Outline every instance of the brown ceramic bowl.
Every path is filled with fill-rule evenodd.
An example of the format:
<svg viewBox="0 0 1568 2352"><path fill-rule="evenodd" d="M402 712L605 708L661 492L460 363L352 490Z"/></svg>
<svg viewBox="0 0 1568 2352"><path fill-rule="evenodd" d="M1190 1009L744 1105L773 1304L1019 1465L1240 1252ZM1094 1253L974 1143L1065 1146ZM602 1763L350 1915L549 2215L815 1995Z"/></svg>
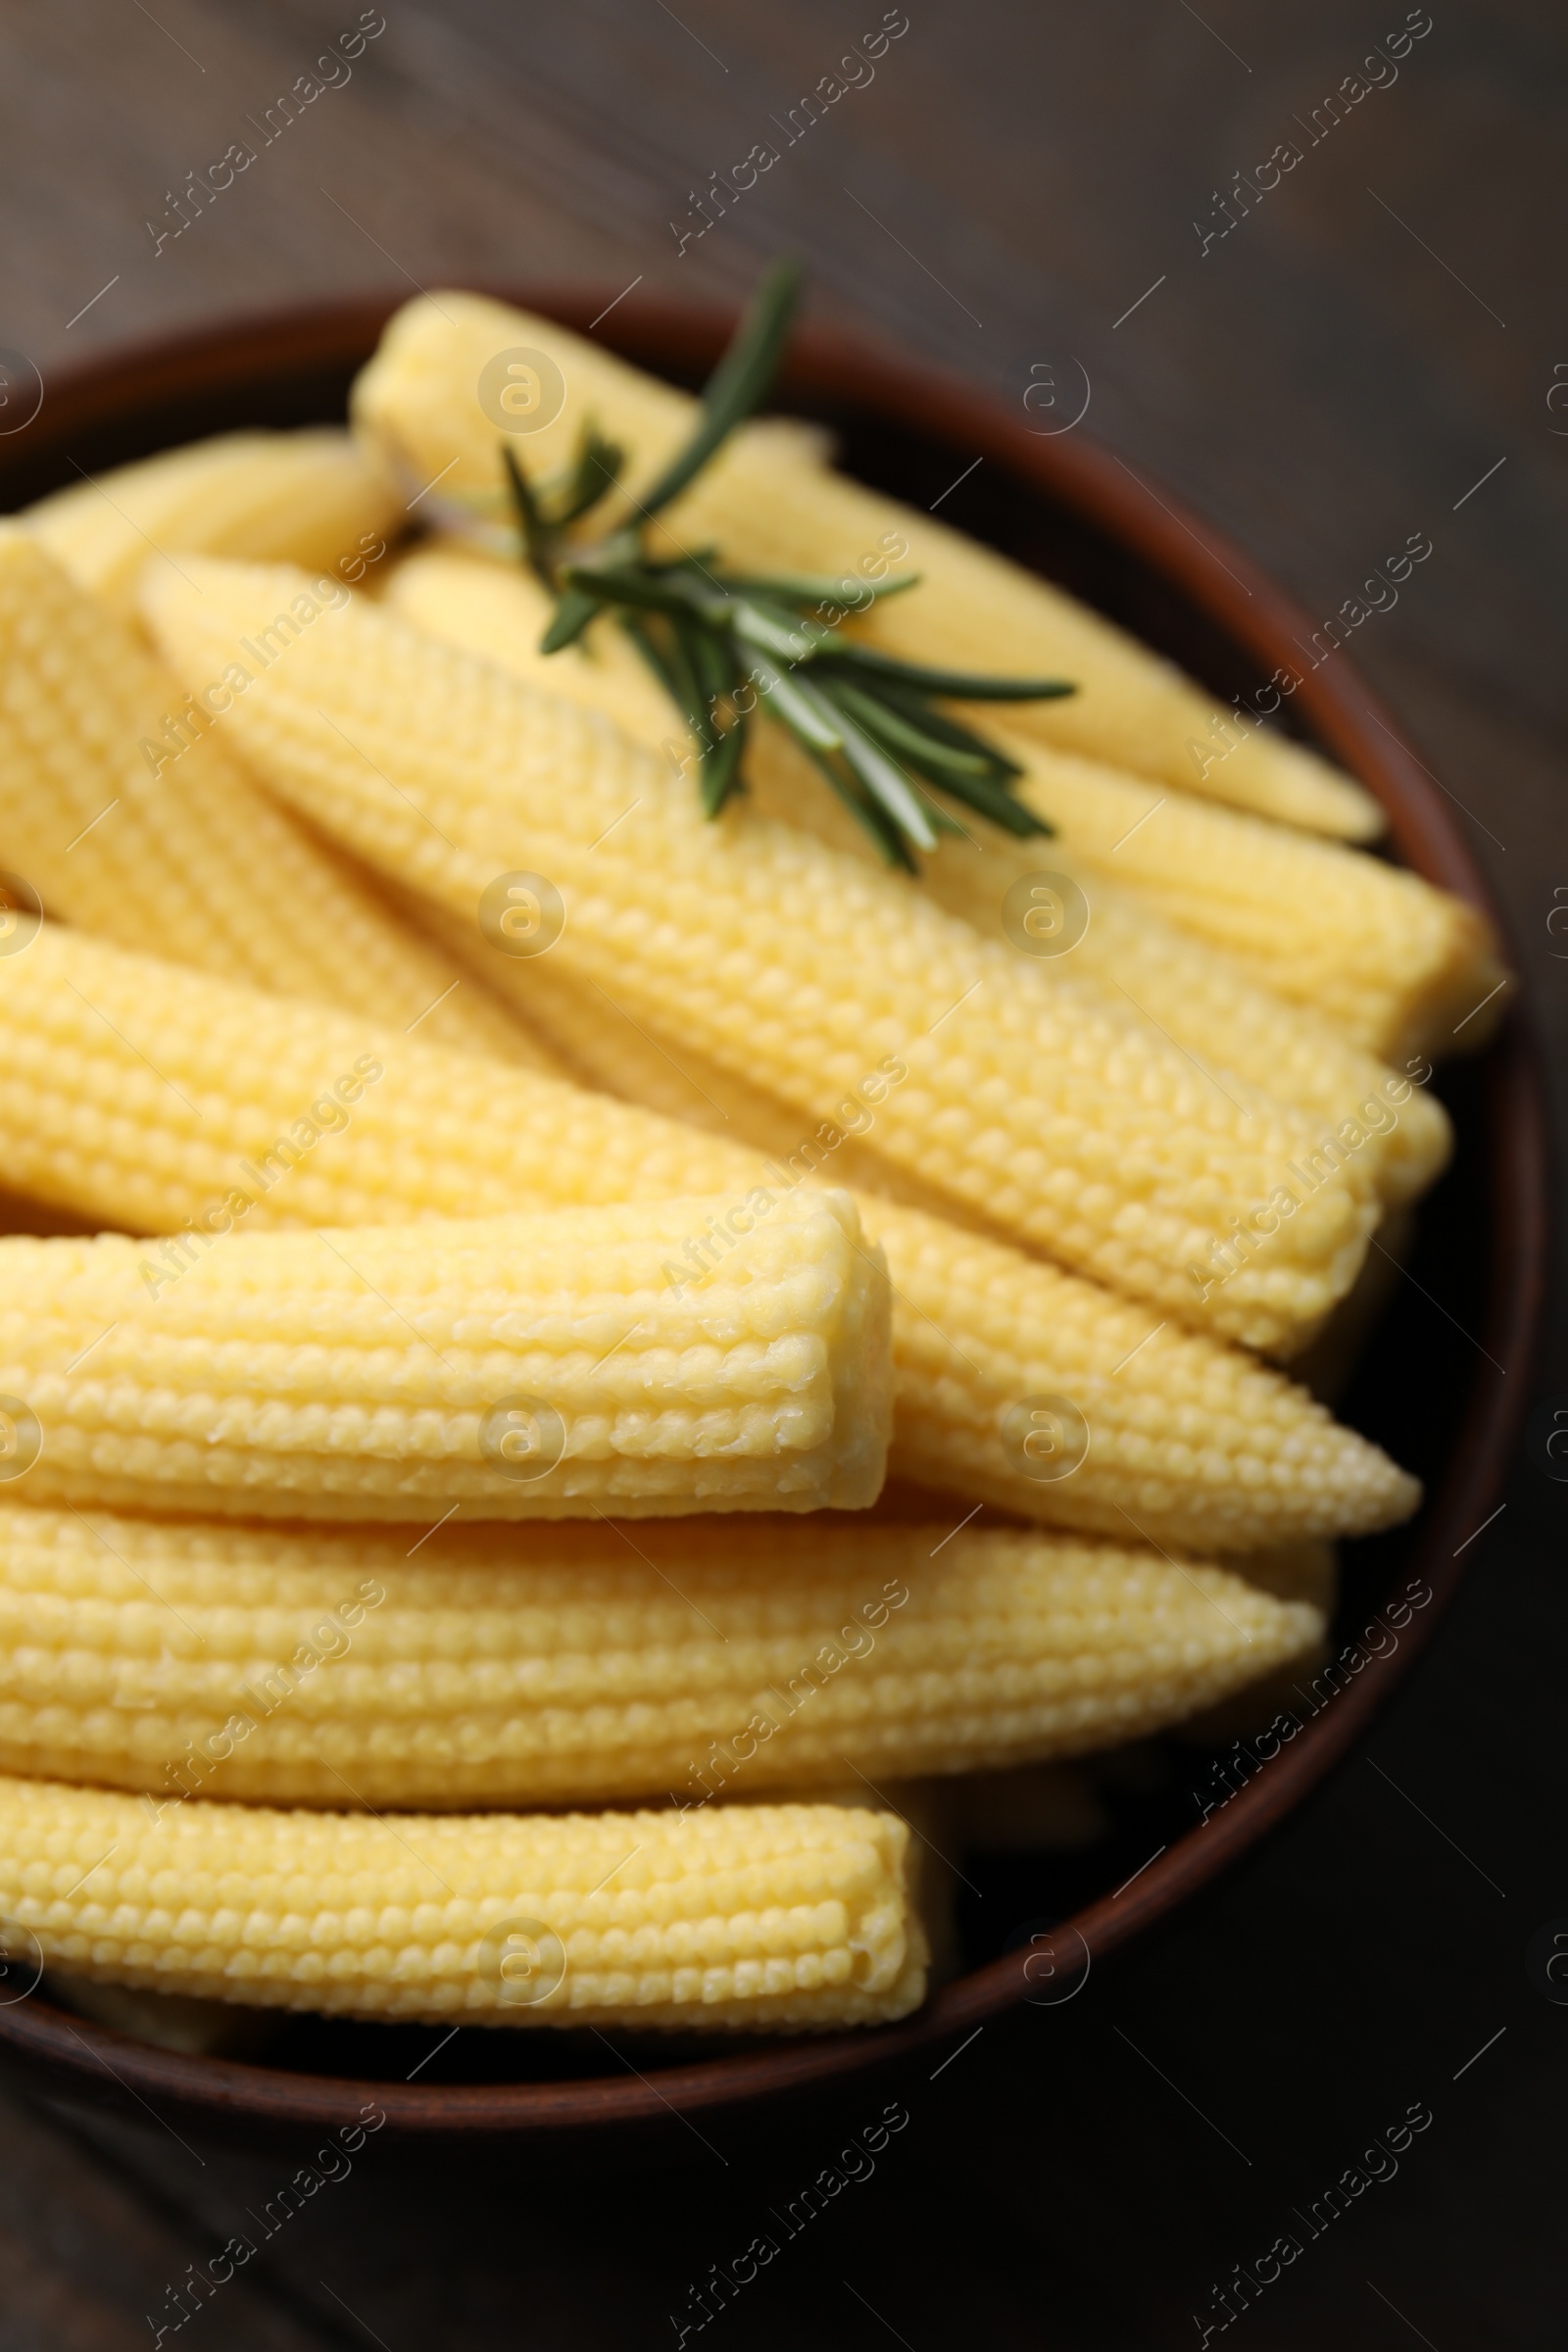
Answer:
<svg viewBox="0 0 1568 2352"><path fill-rule="evenodd" d="M1466 1544L1494 1511L1515 1441L1543 1301L1547 1182L1543 1083L1517 1014L1480 1062L1441 1074L1461 1140L1455 1166L1425 1210L1413 1281L1401 1283L1341 1409L1428 1480L1428 1504L1410 1529L1347 1548L1346 1601L1334 1638L1353 1658L1356 1637L1413 1578L1431 1589L1391 1650L1346 1670L1345 1685L1270 1761L1228 1773L1238 1792L1201 1822L1194 1790L1214 1790L1213 1758L1189 1749L1153 1793L1126 1801L1110 1838L1087 1852L970 1862L989 1900L964 1915L964 1969L908 2021L872 2033L725 2044L469 2030L438 2051L439 2031L288 2020L258 2063L173 2054L68 2015L39 1994L0 2009L6 2062L58 2094L256 2136L316 2134L380 2105L389 2135L429 2142L443 2137L595 2161L718 2109L754 2108L958 2040L1015 2003L1059 1998L1081 1980L1086 1949L1099 1965L1232 1863L1305 1796L1389 1699L1475 1554ZM1041 419L835 331L808 326L795 337L778 403L832 424L850 471L923 508L944 494L944 516L1067 585L1229 696L1290 662L1312 623L1234 546L1077 431L1040 432ZM396 302L360 300L248 318L100 358L47 382L38 416L0 443L0 509L9 510L86 471L227 427L341 419L348 386ZM1308 677L1290 705L1294 724L1367 784L1387 809L1393 855L1498 918L1447 800L1342 655ZM656 299L626 298L596 330L607 344L681 382L698 383L728 334L729 318ZM607 297L564 290L522 298L578 329L597 318Z"/></svg>

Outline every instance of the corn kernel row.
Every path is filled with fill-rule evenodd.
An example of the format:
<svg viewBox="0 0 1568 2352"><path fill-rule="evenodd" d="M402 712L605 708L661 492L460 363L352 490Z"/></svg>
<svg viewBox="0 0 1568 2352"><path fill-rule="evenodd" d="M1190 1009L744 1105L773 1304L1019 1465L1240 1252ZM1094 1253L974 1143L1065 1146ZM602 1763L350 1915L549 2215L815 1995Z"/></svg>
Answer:
<svg viewBox="0 0 1568 2352"><path fill-rule="evenodd" d="M420 1521L457 1507L492 1519L868 1505L882 1487L892 1413L888 1286L882 1253L864 1242L850 1196L805 1188L779 1199L759 1186L739 1207L729 1196L471 1220L221 1237L185 1269L161 1268L133 1239L0 1238L0 1390L16 1432L9 1471L31 1498L163 1510ZM736 1239L711 1271L671 1281L670 1261L722 1217Z"/></svg>
<svg viewBox="0 0 1568 2352"><path fill-rule="evenodd" d="M1322 1635L1321 1611L1207 1564L1068 1536L817 1518L661 1523L565 1522L549 1529L441 1528L410 1556L406 1535L296 1533L219 1524L178 1525L0 1505L0 1771L144 1789L171 1803L196 1797L437 1810L655 1799L687 1803L863 1777L872 1784L1077 1754L1154 1733L1303 1656Z"/></svg>
<svg viewBox="0 0 1568 2352"><path fill-rule="evenodd" d="M140 1798L0 1776L0 1912L12 1955L115 1984L259 2007L451 2025L808 2030L883 2021L917 2007L925 1988L926 1941L909 1902L908 1828L891 1813L834 1805L716 1806L697 1812L371 1817L192 1802L154 1820Z"/></svg>

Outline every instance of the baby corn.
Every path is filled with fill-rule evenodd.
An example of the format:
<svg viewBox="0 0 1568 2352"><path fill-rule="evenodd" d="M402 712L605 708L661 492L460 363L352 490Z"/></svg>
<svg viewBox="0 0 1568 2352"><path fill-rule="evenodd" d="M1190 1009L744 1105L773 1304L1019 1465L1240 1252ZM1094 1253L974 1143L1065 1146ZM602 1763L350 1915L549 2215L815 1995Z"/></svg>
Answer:
<svg viewBox="0 0 1568 2352"><path fill-rule="evenodd" d="M172 1238L144 1246L149 1266L182 1278L229 1229L360 1225L723 1191L734 1203L758 1184L788 1185L837 1174L845 1138L878 1116L879 1072L775 1160L569 1085L437 1052L341 1016L220 984L46 925L24 953L0 958L0 1182L103 1222ZM1363 1532L1406 1517L1419 1495L1414 1481L1278 1374L1234 1350L997 1242L861 1193L863 1227L887 1251L892 1276L896 1388L895 1465L907 1476L1039 1520L1200 1548L1277 1544L1303 1536ZM1081 1461L1029 1459L1030 1399L1068 1399L1090 1437ZM696 1234L687 1253L695 1272L711 1252Z"/></svg>
<svg viewBox="0 0 1568 2352"><path fill-rule="evenodd" d="M194 1802L154 1821L142 1799L37 1781L0 1779L0 1916L36 1943L44 1964L105 1983L260 2007L437 2024L797 2030L874 2023L908 2013L923 1998L927 1946L910 1902L908 1827L890 1812L820 1804L711 1807L699 1812L379 1819Z"/></svg>
<svg viewBox="0 0 1568 2352"><path fill-rule="evenodd" d="M1396 1062L1474 1051L1486 1042L1502 1013L1506 976L1492 931L1473 907L1413 874L1328 842L1308 840L1243 813L1161 793L1140 780L1031 743L993 724L991 732L1026 768L1019 794L1056 824L1065 851L1228 956L1280 996L1315 1008L1358 1048ZM998 882L1003 889L1038 856L1007 844L997 856Z"/></svg>
<svg viewBox="0 0 1568 2352"><path fill-rule="evenodd" d="M1415 1197L1441 1174L1452 1143L1446 1113L1433 1097L1416 1094L1301 1003L1287 1003L1226 954L1157 913L1152 905L1054 842L1021 846L990 831L985 838L945 838L926 861L921 878L899 886L926 892L990 937L1007 938L1004 902L1011 887L1027 892L1028 877L1067 877L1083 895L1085 928L1070 952L1073 971L1114 991L1222 1078L1228 1073L1335 1126L1381 1100L1403 1102L1401 1118L1368 1143L1381 1192L1392 1203ZM386 605L417 625L584 708L598 708L651 751L687 756L667 699L625 638L602 622L580 643L549 657L537 651L552 609L542 585L517 567L438 547L415 553L398 565L387 587ZM835 847L871 860L877 857L863 830L812 778L796 744L781 729L762 725L748 746L748 776L753 804L761 813L808 826ZM562 985L548 960L520 960L511 965L516 991L507 991L497 956L474 926L450 917L435 932L452 953L530 1012L530 994L558 1003ZM754 1125L731 1129L770 1149L778 1139ZM701 1120L712 1073L690 1090ZM613 1025L614 1011L596 996L592 1011ZM654 1057L670 1076L677 1069L662 1050ZM542 1001L537 1013L555 1030Z"/></svg>
<svg viewBox="0 0 1568 2352"><path fill-rule="evenodd" d="M198 441L77 482L25 510L19 519L82 587L95 592L134 623L138 576L150 562L172 570L180 553L197 552L254 561L288 561L313 568L339 564L346 578L357 581L406 516L388 473L365 445L340 429L313 428L294 432L242 431Z"/></svg>
<svg viewBox="0 0 1568 2352"><path fill-rule="evenodd" d="M129 625L74 583L24 527L0 523L0 865L31 891L48 912L112 940L279 993L359 1011L401 1028L417 1024L429 1041L524 1061L529 1053L514 1022L425 941L398 922L377 895L239 771L173 679L133 637Z"/></svg>
<svg viewBox="0 0 1568 2352"><path fill-rule="evenodd" d="M149 609L177 665L194 680L220 672L249 631L282 646L237 697L225 723L259 772L348 848L467 916L509 870L546 875L565 910L556 953L566 969L820 1120L870 1057L892 1057L910 1078L888 1097L873 1148L937 1192L1080 1270L1253 1346L1287 1348L1308 1333L1351 1284L1379 1211L1370 1162L1349 1150L1309 1180L1288 1172L1308 1160L1319 1139L1299 1112L1217 1084L1147 1020L1053 964L1015 956L882 875L783 825L744 816L721 828L705 824L684 785L609 727L368 606L323 612L307 624L300 575L193 560L192 583L157 584ZM1270 1246L1206 1286L1189 1270L1267 1213Z"/></svg>
<svg viewBox="0 0 1568 2352"><path fill-rule="evenodd" d="M764 424L740 431L670 510L663 550L714 545L740 570L857 576L864 560L888 549L922 580L919 593L874 606L862 633L904 659L1021 675L1062 674L1080 688L1068 699L1029 706L1024 725L1045 740L1142 769L1170 783L1329 833L1366 840L1383 829L1378 805L1346 775L1267 728L1250 733L1169 664L1055 587L928 516L853 482ZM523 344L552 354L563 374L566 396L559 416L529 437L529 471L564 467L588 417L630 453L629 489L645 485L692 430L698 403L547 319L469 295L445 293L407 305L354 389L354 414L362 428L419 485L442 473L445 500L464 498L486 514L504 510L499 429L477 395L482 369L496 355Z"/></svg>
<svg viewBox="0 0 1568 2352"><path fill-rule="evenodd" d="M0 1506L0 1771L189 1796L417 1809L650 1799L689 1802L825 1782L949 1774L1083 1752L1155 1733L1305 1654L1322 1635L1323 1615L1210 1566L1081 1538L824 1520L687 1521L624 1532L605 1522L537 1531L441 1530L409 1561L406 1540L172 1525Z"/></svg>
<svg viewBox="0 0 1568 2352"><path fill-rule="evenodd" d="M780 1200L759 1186L740 1203L732 1196L490 1219L230 1238L182 1274L156 1267L132 1240L0 1239L0 1385L16 1431L11 1468L38 1500L275 1515L429 1521L458 1506L487 1518L867 1505L882 1486L891 1419L888 1288L881 1252L864 1244L848 1195L804 1190ZM706 1275L684 1262L686 1243L724 1219L736 1241Z"/></svg>

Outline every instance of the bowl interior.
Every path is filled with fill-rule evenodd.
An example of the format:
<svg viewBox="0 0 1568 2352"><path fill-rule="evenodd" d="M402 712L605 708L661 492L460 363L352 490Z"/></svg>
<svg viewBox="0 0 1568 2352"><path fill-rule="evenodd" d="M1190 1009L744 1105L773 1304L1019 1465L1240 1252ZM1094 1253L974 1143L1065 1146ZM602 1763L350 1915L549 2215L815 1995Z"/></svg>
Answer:
<svg viewBox="0 0 1568 2352"><path fill-rule="evenodd" d="M1391 1593L1421 1576L1436 1595L1395 1659L1379 1660L1308 1722L1294 1744L1248 1782L1216 1835L1200 1834L1199 1792L1212 1788L1216 1756L1173 1739L1150 1743L1129 1766L1097 1777L1107 1831L1083 1850L967 1857L962 1861L960 1973L914 2021L884 2033L759 2048L564 2033L443 2032L302 2018L281 2021L255 2062L173 2058L59 2013L42 1997L0 2013L0 2037L37 2066L102 2083L104 2067L189 2113L355 2114L369 2084L403 2130L554 2132L638 2120L667 2100L689 2106L740 2100L894 2055L1022 1997L1031 1936L1054 1932L1064 1952L1079 1934L1100 1952L1149 1925L1300 1796L1391 1688L1464 1563L1440 1557L1486 1514L1511 1440L1511 1407L1487 1357L1527 1353L1538 1304L1542 1164L1539 1084L1516 1043L1438 1074L1460 1140L1454 1167L1424 1207L1415 1252L1337 1409L1425 1479L1436 1497L1411 1527L1347 1546L1335 1645L1350 1644ZM944 493L943 517L1063 584L1229 698L1254 684L1271 628L1286 660L1285 620L1304 626L1263 582L1268 619L1237 625L1235 607L1202 564L1173 559L1168 538L1135 529L1104 488L1106 462L1086 443L1041 440L959 388L911 382L906 368L809 330L799 341L777 404L832 426L848 471L922 509ZM293 314L99 362L49 392L35 426L0 444L0 506L8 510L85 471L236 425L334 421L391 305L368 304ZM628 301L602 328L602 339L679 381L698 383L727 331L722 318ZM1441 797L1411 767L1399 777L1401 844L1414 862L1447 883L1474 873ZM1390 798L1387 743L1346 744L1347 722L1298 695L1291 719ZM578 295L534 300L571 324L586 324L594 306ZM1235 580L1247 560L1205 532ZM954 489L979 445L986 461Z"/></svg>

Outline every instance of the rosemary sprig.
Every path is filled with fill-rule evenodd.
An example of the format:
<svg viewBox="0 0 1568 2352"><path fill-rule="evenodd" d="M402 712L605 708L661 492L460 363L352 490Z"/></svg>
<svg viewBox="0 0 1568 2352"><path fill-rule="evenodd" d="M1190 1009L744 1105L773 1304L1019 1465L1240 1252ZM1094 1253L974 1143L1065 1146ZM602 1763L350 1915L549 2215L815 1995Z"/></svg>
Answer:
<svg viewBox="0 0 1568 2352"><path fill-rule="evenodd" d="M723 571L710 551L659 562L645 550L645 526L686 486L767 393L785 346L799 294L799 270L786 261L769 271L705 389L697 428L655 480L596 544L585 545L572 530L617 488L625 454L588 423L571 468L547 484L531 485L508 442L501 448L525 563L557 601L540 649L549 654L572 644L601 612L613 614L688 724L698 748L700 804L710 818L744 786L743 762L751 715L758 710L788 729L890 861L917 871L914 849L934 850L940 833L964 830L937 796L947 796L1020 838L1054 830L1016 795L1019 767L973 729L934 707L933 698L1004 702L1050 698L1075 691L1065 680L998 678L905 662L841 634L846 582L800 575L754 576ZM914 588L917 574L856 583L858 604Z"/></svg>

